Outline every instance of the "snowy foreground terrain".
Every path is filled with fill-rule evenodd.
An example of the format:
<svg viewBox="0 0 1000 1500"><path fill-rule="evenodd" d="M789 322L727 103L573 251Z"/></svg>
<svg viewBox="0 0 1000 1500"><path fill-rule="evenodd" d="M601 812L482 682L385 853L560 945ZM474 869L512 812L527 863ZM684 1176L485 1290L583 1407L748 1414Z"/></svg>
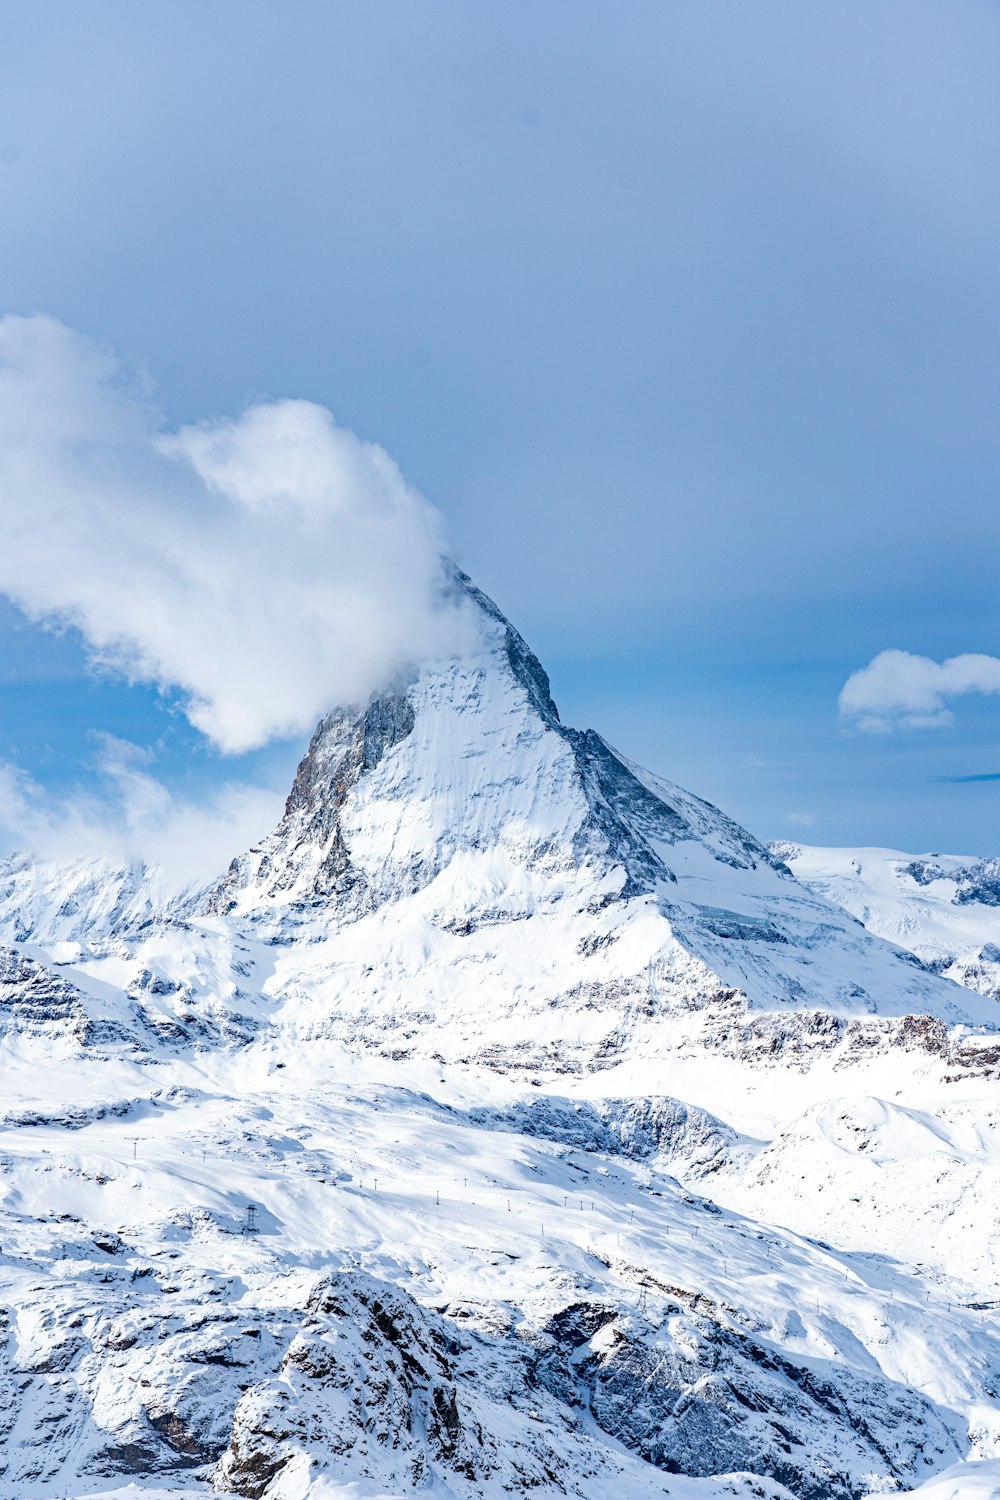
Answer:
<svg viewBox="0 0 1000 1500"><path fill-rule="evenodd" d="M456 579L480 644L322 722L298 772L281 826L208 889L166 900L153 871L0 865L0 991L2 995L0 1494L7 1500L235 1495L283 1500L419 1496L834 1500L916 1492L927 1500L1000 1497L1000 990L987 973L1000 932L991 869L976 862L891 855L765 847L709 805L629 764L596 735L561 725L539 664L489 601Z"/></svg>

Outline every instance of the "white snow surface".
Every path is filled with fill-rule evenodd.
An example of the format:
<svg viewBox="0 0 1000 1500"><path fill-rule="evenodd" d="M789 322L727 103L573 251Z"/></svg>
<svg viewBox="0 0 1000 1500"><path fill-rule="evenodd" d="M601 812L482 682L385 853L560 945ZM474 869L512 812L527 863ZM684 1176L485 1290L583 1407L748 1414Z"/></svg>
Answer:
<svg viewBox="0 0 1000 1500"><path fill-rule="evenodd" d="M991 942L996 908L946 892L989 895L990 868L942 860L913 879L944 944L934 953L901 925L880 934L871 893L907 912L906 855L867 860L821 868L821 851L780 852L809 883L709 804L630 765L597 736L561 726L540 667L493 605L469 588L482 620L479 649L394 684L377 701L324 718L298 774L282 825L207 891L169 892L153 870L9 863L0 868L0 1494L7 1500L163 1500L221 1492L277 1500L540 1496L858 1500L870 1494L1000 1496L1000 1266L997 1223L1000 1152L998 1000L913 961L957 954L950 906L971 947Z"/></svg>

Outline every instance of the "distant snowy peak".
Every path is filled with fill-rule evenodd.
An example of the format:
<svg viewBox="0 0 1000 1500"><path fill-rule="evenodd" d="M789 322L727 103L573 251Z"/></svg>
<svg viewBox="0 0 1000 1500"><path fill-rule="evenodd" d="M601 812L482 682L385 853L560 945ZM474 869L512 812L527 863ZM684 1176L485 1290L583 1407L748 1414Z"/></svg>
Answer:
<svg viewBox="0 0 1000 1500"><path fill-rule="evenodd" d="M910 860L900 873L910 876L920 886L935 885L941 881L954 883L954 893L951 898L953 904L1000 907L1000 858L975 859L968 861L955 857L943 858L936 854Z"/></svg>
<svg viewBox="0 0 1000 1500"><path fill-rule="evenodd" d="M83 859L65 864L35 862L20 854L0 860L0 942L56 944L85 949L137 933L155 922L190 911L204 900L200 887L178 893L164 882L159 871L145 864L116 864L98 859Z"/></svg>
<svg viewBox="0 0 1000 1500"><path fill-rule="evenodd" d="M823 897L836 902L876 934L910 950L935 971L985 996L1000 999L1000 859L932 854L918 856L881 848L827 849L784 842L772 844L772 851L792 868L798 878Z"/></svg>

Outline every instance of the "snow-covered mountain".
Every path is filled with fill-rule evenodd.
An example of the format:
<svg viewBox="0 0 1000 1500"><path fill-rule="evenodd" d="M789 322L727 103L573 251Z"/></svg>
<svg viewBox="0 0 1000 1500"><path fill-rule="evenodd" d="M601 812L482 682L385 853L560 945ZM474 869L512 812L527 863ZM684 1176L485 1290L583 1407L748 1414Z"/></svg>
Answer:
<svg viewBox="0 0 1000 1500"><path fill-rule="evenodd" d="M493 604L456 573L452 584L473 626L455 658L420 665L365 704L326 715L301 762L280 827L205 890L170 894L151 870L9 862L0 869L0 1298L5 1310L0 1494L12 1500L223 1493L280 1500L389 1496L772 1497L837 1500L908 1490L955 1467L963 1484L1000 1462L1000 1300L994 1214L1000 1157L997 999L961 986L865 926L714 807L632 765L595 733L562 725L540 664Z"/></svg>
<svg viewBox="0 0 1000 1500"><path fill-rule="evenodd" d="M360 710L336 711L322 722L300 767L282 823L272 836L235 862L207 907L279 948L268 992L282 999L282 1019L305 1032L384 1044L389 1029L396 1049L525 1066L589 1067L672 1046L701 1017L700 1041L722 1046L737 1027L740 1050L791 1034L816 1042L812 1015L827 1017L826 1045L891 1027L889 1020L916 1013L992 1027L997 1010L923 970L908 952L874 941L840 909L804 888L764 846L712 806L634 766L594 733L562 726L542 666L491 602L462 581L479 621L480 648L472 655L432 667Z"/></svg>

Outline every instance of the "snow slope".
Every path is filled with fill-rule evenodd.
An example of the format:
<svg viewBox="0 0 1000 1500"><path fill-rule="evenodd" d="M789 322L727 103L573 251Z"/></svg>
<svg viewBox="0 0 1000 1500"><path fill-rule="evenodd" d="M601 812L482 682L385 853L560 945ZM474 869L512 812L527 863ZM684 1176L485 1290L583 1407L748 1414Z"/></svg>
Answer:
<svg viewBox="0 0 1000 1500"><path fill-rule="evenodd" d="M230 1493L269 1500L389 1496L762 1497L837 1500L989 1480L1000 1455L1000 1291L995 1223L1000 1153L997 1006L873 933L714 807L632 765L597 735L562 725L541 666L495 606L456 574L479 633L478 648L416 669L368 703L327 715L300 765L281 825L206 891L172 894L149 870L7 862L0 872L0 1493L8 1500Z"/></svg>
<svg viewBox="0 0 1000 1500"><path fill-rule="evenodd" d="M675 1465L713 1494L712 1475L743 1470L765 1475L795 1495L861 1495L873 1484L912 1483L963 1456L971 1440L992 1452L1000 1425L987 1397L1000 1349L963 1276L924 1274L907 1259L828 1243L712 1201L752 1193L760 1143L726 1141L715 1162L687 1160L672 1131L644 1138L573 1136L573 1100L523 1092L499 1075L360 1061L323 1042L281 1067L258 1046L191 1064L154 1065L143 1082L141 1064L113 1068L124 1108L83 1123L63 1119L61 1095L92 1090L88 1063L51 1080L52 1101L39 1094L36 1070L7 1069L19 1110L40 1123L3 1128L3 1295L10 1308L4 1494L62 1496L118 1473L200 1470L224 1453L216 1484L248 1495L265 1476L274 1495L304 1493L306 1472L363 1479L387 1494L418 1493L432 1473L442 1494L686 1494L669 1475ZM240 1235L250 1201L261 1233ZM975 1287L997 1296L990 1267Z"/></svg>

